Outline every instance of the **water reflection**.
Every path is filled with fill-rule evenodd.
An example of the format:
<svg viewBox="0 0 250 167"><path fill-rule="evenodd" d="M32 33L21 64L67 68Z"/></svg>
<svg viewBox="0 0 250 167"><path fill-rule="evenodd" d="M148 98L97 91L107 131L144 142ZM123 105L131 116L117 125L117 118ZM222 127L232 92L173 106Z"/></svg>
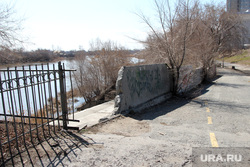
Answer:
<svg viewBox="0 0 250 167"><path fill-rule="evenodd" d="M25 86L17 90L13 90L10 92L4 92L0 97L0 113L3 114L5 109L5 113L19 115L22 111L22 115L26 115L31 114L42 109L46 104L50 105L51 101L48 99L55 99L57 93L60 89L58 79L49 83L43 84L40 88L34 87L25 88ZM34 70L58 70L58 65L57 61L52 63L44 64L43 65L39 64L24 64L23 66L11 67L8 68L10 70L31 70L28 72L18 72L18 75L15 71L10 73L0 72L2 81L7 80L1 84L3 90L7 89L11 84L11 87L15 87L18 85L23 85L28 84L30 85L35 84L44 78L51 77L52 80L57 74L46 74L40 73L41 76L37 77ZM76 111L78 107L79 107L85 102L84 98L80 97L68 97L68 107L69 113ZM71 83L74 89L74 82L71 82L69 73L65 73L66 83L66 91L69 92L71 91ZM65 60L61 61L65 68L67 70L72 68L75 61L73 60ZM42 91L46 96L41 96ZM30 75L34 77L27 77L25 80L25 77ZM7 68L3 68L0 70L6 70ZM58 113L51 113L56 115L57 117ZM15 80L16 77L21 79ZM9 79L10 78L13 80L9 81ZM30 107L34 105L36 107ZM42 100L42 105L40 104ZM15 105L10 105L13 103ZM74 103L71 102L74 101Z"/></svg>

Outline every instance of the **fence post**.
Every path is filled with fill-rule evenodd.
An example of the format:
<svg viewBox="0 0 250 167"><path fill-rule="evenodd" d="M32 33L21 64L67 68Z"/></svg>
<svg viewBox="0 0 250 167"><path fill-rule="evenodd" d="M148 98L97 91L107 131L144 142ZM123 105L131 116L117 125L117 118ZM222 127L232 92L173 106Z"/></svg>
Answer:
<svg viewBox="0 0 250 167"><path fill-rule="evenodd" d="M61 101L62 114L63 122L63 129L67 130L68 129L67 124L67 113L68 115L67 107L67 103L66 90L66 86L65 73L63 68L62 67L61 62L58 62L59 76L60 87Z"/></svg>

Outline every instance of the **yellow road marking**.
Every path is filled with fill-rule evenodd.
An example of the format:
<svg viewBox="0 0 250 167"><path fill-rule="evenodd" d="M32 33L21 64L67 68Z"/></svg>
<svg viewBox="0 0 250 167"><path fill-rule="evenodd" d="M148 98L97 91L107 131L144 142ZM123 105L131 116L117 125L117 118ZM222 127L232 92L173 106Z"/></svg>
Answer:
<svg viewBox="0 0 250 167"><path fill-rule="evenodd" d="M210 110L207 106L206 111L206 112L210 112Z"/></svg>
<svg viewBox="0 0 250 167"><path fill-rule="evenodd" d="M214 147L219 147L214 133L210 133L210 140L213 148Z"/></svg>
<svg viewBox="0 0 250 167"><path fill-rule="evenodd" d="M212 117L207 117L208 121L208 124L212 124Z"/></svg>

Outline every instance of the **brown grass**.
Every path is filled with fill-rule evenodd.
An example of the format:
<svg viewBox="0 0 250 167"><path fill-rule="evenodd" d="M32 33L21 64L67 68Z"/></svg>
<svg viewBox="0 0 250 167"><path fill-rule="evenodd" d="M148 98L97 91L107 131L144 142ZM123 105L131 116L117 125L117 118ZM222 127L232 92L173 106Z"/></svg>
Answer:
<svg viewBox="0 0 250 167"><path fill-rule="evenodd" d="M246 50L243 50L239 52L239 53L232 56L226 57L225 56L224 61L232 63L236 63L246 65L250 65L250 49Z"/></svg>
<svg viewBox="0 0 250 167"><path fill-rule="evenodd" d="M18 148L20 152L26 151L25 150L30 147L34 146L45 140L46 138L50 137L49 128L49 127L45 125L34 130L29 133L30 129L32 129L36 128L36 125L31 125L18 123L14 124L13 122L8 122L7 124L8 134L6 129L6 125L4 122L0 122L0 131L1 137L0 135L1 141L1 147L3 154L3 159L6 160L10 158L10 150L13 156L18 154ZM10 146L8 143L8 138L9 136L9 140L14 139L17 137L15 136L21 136L17 138L17 139L10 142ZM2 164L2 156L0 153L0 164ZM56 132L58 131L57 127L56 129L55 128ZM50 126L50 131L52 130ZM23 136L24 133L28 133L24 135ZM19 120L18 118L17 121Z"/></svg>

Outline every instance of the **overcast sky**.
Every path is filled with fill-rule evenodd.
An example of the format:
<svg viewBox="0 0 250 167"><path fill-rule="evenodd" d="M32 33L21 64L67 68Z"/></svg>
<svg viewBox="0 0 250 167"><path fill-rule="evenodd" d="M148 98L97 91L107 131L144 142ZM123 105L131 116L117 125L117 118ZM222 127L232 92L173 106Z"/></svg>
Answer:
<svg viewBox="0 0 250 167"><path fill-rule="evenodd" d="M55 50L59 49L66 50L79 50L80 47L85 50L89 50L89 42L98 38L102 40L111 40L116 42L129 49L143 48L142 46L130 38L145 39L147 34L148 29L134 13L141 11L151 18L154 18L154 11L153 0L15 0L14 3L18 15L24 16L25 20L23 24L24 29L23 31L23 35L29 38L29 43L24 46L28 50L33 50L38 48ZM215 3L225 3L225 0L219 0ZM209 0L203 0L202 3L209 2Z"/></svg>

